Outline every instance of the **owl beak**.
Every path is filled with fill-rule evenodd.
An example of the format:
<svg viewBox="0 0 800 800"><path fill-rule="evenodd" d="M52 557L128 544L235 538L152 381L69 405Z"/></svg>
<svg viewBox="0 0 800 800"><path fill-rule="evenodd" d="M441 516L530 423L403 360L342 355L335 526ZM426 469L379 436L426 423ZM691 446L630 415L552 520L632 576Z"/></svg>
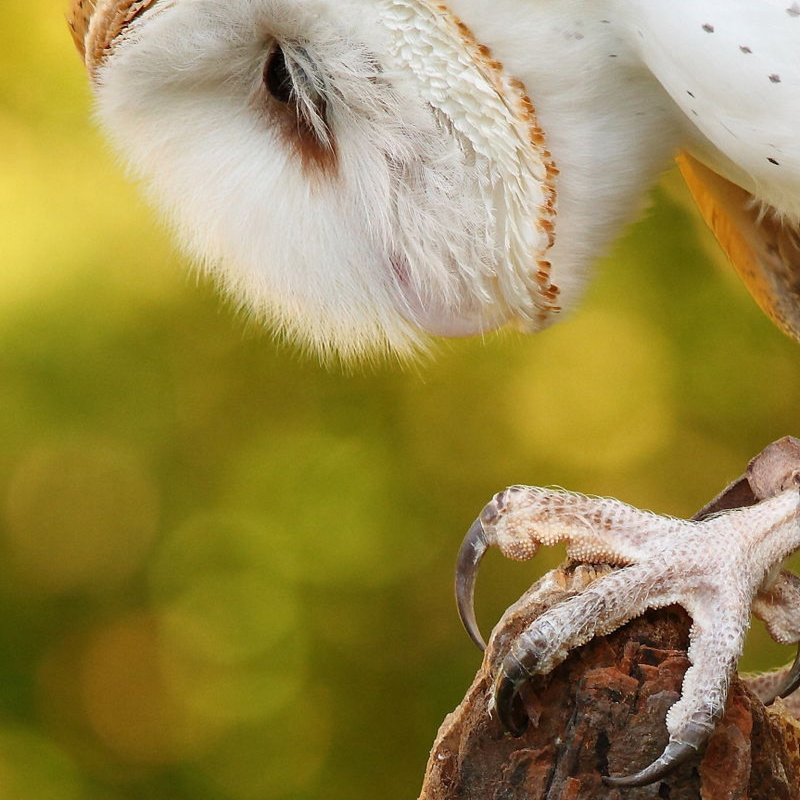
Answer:
<svg viewBox="0 0 800 800"><path fill-rule="evenodd" d="M114 42L132 22L157 2L157 0L72 0L67 21L77 48L92 78L109 53Z"/></svg>
<svg viewBox="0 0 800 800"><path fill-rule="evenodd" d="M781 330L794 339L800 342L800 230L796 224L791 224L739 186L729 181L684 152L678 159L680 169L704 218L742 278L751 294L761 308Z"/></svg>

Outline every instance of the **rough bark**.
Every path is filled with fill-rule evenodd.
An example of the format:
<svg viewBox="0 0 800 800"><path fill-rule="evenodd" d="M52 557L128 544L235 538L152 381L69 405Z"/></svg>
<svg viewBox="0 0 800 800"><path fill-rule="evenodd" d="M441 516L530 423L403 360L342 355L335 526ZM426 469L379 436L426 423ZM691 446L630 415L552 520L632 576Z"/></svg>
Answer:
<svg viewBox="0 0 800 800"><path fill-rule="evenodd" d="M690 621L684 611L676 606L646 614L606 637L597 638L577 650L549 675L536 677L523 689L523 701L531 724L519 740L508 735L487 709L494 674L513 637L530 621L556 602L575 593L609 568L578 566L548 572L504 617L491 639L481 668L461 705L443 722L432 751L419 800L655 800L798 800L800 796L800 725L780 701L767 710L738 676L731 686L726 712L703 753L662 781L643 788L610 788L603 783L602 775L630 775L658 758L667 742L665 712L678 697L687 662L686 651Z"/></svg>

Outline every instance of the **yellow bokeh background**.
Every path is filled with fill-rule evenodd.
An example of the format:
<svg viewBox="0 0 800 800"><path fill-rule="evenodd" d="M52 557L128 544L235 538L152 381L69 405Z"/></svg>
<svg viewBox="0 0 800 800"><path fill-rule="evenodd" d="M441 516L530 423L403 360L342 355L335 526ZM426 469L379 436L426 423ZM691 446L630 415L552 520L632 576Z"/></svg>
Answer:
<svg viewBox="0 0 800 800"><path fill-rule="evenodd" d="M415 795L438 723L460 698L480 660L457 623L451 595L452 563L463 532L493 492L511 483L558 485L593 494L609 494L660 512L687 516L707 501L771 439L800 432L800 349L770 326L722 260L673 172L653 191L650 209L603 261L584 304L566 323L535 337L503 335L441 344L435 356L409 371L373 366L346 376L325 369L242 319L189 269L91 125L90 93L66 28L63 0L29 0L0 8L0 800L121 800L125 798L259 800ZM489 559L479 590L479 614L487 626L557 554L543 555L534 567ZM742 666L765 669L791 657L755 624Z"/></svg>

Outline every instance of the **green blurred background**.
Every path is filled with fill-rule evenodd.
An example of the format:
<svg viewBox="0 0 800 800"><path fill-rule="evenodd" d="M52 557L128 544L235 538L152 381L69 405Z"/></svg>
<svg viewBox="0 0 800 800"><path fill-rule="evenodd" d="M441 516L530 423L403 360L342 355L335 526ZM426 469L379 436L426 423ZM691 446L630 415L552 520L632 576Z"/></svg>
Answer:
<svg viewBox="0 0 800 800"><path fill-rule="evenodd" d="M800 349L772 328L722 261L674 173L655 191L651 209L606 259L583 307L567 323L536 337L501 336L441 345L435 357L406 372L386 365L345 376L325 369L248 324L188 269L92 127L87 83L64 22L64 0L4 1L0 7L0 728L0 800L121 800L125 798L216 800L415 798L436 727L466 689L480 658L459 627L451 596L451 567L463 532L492 493L510 483L555 484L592 494L609 494L661 512L688 516L727 482L770 440L799 431ZM529 566L490 558L479 588L479 613L486 627L558 553ZM743 666L752 670L784 662L791 653L770 643L756 623Z"/></svg>

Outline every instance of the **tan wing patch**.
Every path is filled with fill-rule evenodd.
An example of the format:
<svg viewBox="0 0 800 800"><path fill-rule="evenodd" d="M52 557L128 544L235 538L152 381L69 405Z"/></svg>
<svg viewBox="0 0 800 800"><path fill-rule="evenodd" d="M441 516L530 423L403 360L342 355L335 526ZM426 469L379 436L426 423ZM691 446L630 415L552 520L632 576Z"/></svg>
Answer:
<svg viewBox="0 0 800 800"><path fill-rule="evenodd" d="M85 41L92 15L95 9L96 0L74 0L71 4L68 20L68 24L76 46L82 58L85 58Z"/></svg>
<svg viewBox="0 0 800 800"><path fill-rule="evenodd" d="M758 304L780 329L796 340L800 342L800 227L782 220L770 207L765 207L744 189L722 177L686 153L681 153L677 160L682 174L705 220Z"/></svg>

